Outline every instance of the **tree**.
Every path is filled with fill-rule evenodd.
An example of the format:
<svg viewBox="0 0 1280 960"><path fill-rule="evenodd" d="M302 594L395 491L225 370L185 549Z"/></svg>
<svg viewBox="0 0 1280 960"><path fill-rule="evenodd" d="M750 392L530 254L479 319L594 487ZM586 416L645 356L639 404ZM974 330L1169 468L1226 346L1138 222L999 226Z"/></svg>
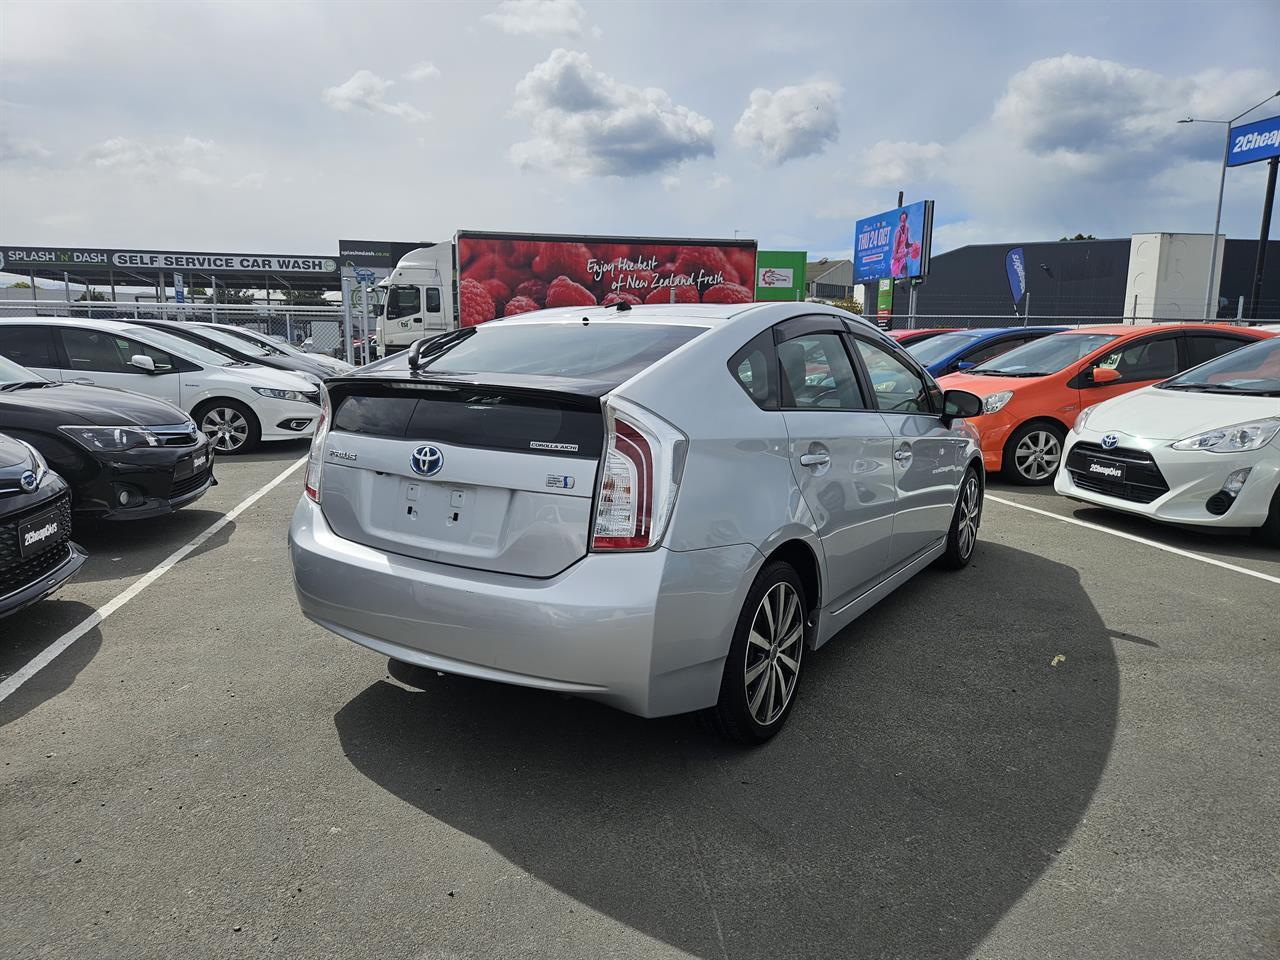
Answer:
<svg viewBox="0 0 1280 960"><path fill-rule="evenodd" d="M31 285L28 281L20 280L9 285L9 289L31 289Z"/></svg>
<svg viewBox="0 0 1280 960"><path fill-rule="evenodd" d="M1097 238L1091 234L1086 235L1078 232L1076 235L1072 237L1064 236L1060 238L1060 242L1065 241L1097 240Z"/></svg>
<svg viewBox="0 0 1280 960"><path fill-rule="evenodd" d="M252 305L254 301L252 290L222 287L218 287L213 296L206 298L206 303L213 303L231 305Z"/></svg>
<svg viewBox="0 0 1280 960"><path fill-rule="evenodd" d="M862 315L864 307L863 302L854 297L834 299L830 299L811 297L806 301L830 305L854 314Z"/></svg>
<svg viewBox="0 0 1280 960"><path fill-rule="evenodd" d="M108 297L102 292L89 287L81 296L77 298L77 302L84 302L88 301L95 302L104 302L108 301Z"/></svg>
<svg viewBox="0 0 1280 960"><path fill-rule="evenodd" d="M313 291L288 289L283 291L281 299L286 306L323 306L328 304L323 295L323 291Z"/></svg>

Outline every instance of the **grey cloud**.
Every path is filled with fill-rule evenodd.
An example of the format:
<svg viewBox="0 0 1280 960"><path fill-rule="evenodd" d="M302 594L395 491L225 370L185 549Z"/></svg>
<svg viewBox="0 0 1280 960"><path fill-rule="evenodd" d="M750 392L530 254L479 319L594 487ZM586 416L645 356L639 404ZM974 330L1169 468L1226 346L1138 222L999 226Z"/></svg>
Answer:
<svg viewBox="0 0 1280 960"><path fill-rule="evenodd" d="M789 160L818 154L839 138L839 113L842 89L833 81L817 80L805 84L782 87L775 91L759 88L750 93L750 102L735 127L735 140L739 145L755 149L766 162L779 165Z"/></svg>
<svg viewBox="0 0 1280 960"><path fill-rule="evenodd" d="M52 156L51 152L39 142L33 139L16 137L7 132L0 132L0 163L39 162L47 160Z"/></svg>

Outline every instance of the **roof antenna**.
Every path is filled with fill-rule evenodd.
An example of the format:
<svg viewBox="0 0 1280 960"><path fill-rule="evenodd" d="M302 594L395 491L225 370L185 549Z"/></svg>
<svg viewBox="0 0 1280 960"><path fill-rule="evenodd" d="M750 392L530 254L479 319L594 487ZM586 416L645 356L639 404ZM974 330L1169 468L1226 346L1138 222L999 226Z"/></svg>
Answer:
<svg viewBox="0 0 1280 960"><path fill-rule="evenodd" d="M618 312L624 312L632 310L629 302L620 299L616 303L611 305L611 306L615 307Z"/></svg>

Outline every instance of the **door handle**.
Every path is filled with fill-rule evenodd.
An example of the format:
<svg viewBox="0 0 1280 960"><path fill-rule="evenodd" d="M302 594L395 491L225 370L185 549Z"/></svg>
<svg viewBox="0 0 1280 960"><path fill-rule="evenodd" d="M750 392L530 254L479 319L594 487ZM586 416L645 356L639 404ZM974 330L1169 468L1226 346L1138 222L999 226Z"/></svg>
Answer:
<svg viewBox="0 0 1280 960"><path fill-rule="evenodd" d="M810 467L815 466L820 466L829 464L830 458L828 454L816 453L807 454L801 455L800 460L801 465Z"/></svg>
<svg viewBox="0 0 1280 960"><path fill-rule="evenodd" d="M893 456L896 461L901 462L912 460L912 452L908 447L894 452Z"/></svg>
<svg viewBox="0 0 1280 960"><path fill-rule="evenodd" d="M83 385L96 385L93 380L86 378L72 378L69 382L74 384Z"/></svg>

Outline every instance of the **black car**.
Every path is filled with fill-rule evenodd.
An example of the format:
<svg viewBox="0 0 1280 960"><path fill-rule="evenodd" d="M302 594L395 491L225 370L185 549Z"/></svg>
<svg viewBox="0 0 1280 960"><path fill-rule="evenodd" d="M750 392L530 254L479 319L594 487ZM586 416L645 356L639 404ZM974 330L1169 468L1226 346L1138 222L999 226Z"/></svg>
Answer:
<svg viewBox="0 0 1280 960"><path fill-rule="evenodd" d="M133 325L164 331L200 345L237 361L299 373L320 380L333 374L321 364L308 358L295 356L279 351L273 351L221 330L214 325L162 320L140 319L128 321Z"/></svg>
<svg viewBox="0 0 1280 960"><path fill-rule="evenodd" d="M49 468L37 450L0 432L0 618L5 616L56 591L78 571L86 559L84 551L71 540L71 493L65 481Z"/></svg>
<svg viewBox="0 0 1280 960"><path fill-rule="evenodd" d="M127 391L48 380L0 356L0 431L33 446L73 488L73 507L77 514L115 520L140 519L164 514L198 500L216 481L213 475L213 448L188 415L168 403Z"/></svg>

